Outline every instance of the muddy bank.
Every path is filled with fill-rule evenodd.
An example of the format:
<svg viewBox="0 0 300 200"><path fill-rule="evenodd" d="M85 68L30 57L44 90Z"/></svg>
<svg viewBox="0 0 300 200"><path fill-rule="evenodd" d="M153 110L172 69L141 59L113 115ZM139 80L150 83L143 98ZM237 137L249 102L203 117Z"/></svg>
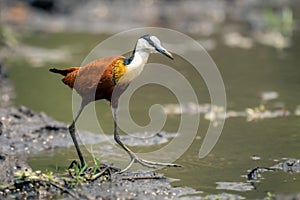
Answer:
<svg viewBox="0 0 300 200"><path fill-rule="evenodd" d="M144 171L139 171L137 172L128 172L121 174L116 174L112 176L112 180L106 183L102 183L98 180L87 185L83 185L78 188L82 197L86 197L92 199L96 198L97 199L148 199L171 199L178 198L182 195L195 194L196 192L195 190L190 188L174 187L170 186L171 179L165 177L161 174L158 174L154 172Z"/></svg>
<svg viewBox="0 0 300 200"><path fill-rule="evenodd" d="M67 147L73 145L72 141L68 134L67 124L62 123L54 120L43 113L39 113L37 114L25 107L20 107L18 108L12 107L4 109L0 109L1 131L1 139L0 143L1 147L1 152L9 155L22 154L24 155L52 149L59 147ZM83 133L88 136L82 139L84 143L95 143L101 141L101 137L91 133Z"/></svg>
<svg viewBox="0 0 300 200"><path fill-rule="evenodd" d="M13 181L14 173L19 170L23 170L28 169L30 168L26 162L25 159L27 158L24 156L14 156L6 155L1 152L0 155L0 186L3 185L8 185L13 183Z"/></svg>
<svg viewBox="0 0 300 200"><path fill-rule="evenodd" d="M38 190L34 190L38 181L25 181L21 188L20 183L16 187L16 180L15 173L19 171L32 171L26 160L28 155L34 153L51 150L60 147L67 147L72 145L72 141L68 134L67 124L61 123L54 120L43 113L36 113L25 107L0 108L0 181L2 188L6 186L11 185L7 191L4 197L21 198L29 197L36 198L43 195L37 191L44 191L46 187L52 188L43 194L54 198L63 193L59 188L38 182ZM124 199L139 198L141 199L149 197L157 199L166 198L174 198L184 194L196 193L193 189L187 188L173 188L170 184L171 180L162 175L151 172L143 171L141 172L130 172L119 175L113 175L110 181L105 182L101 179L86 183L77 185L70 189L81 198L92 199L97 198L114 199L119 198ZM85 132L84 143L98 143L104 140L101 135ZM155 134L150 144L154 144L159 143L157 138L161 138L161 141L167 141L170 135L166 134L166 139L163 134ZM132 143L139 144L139 141L131 141L127 139L128 143ZM60 180L65 175L56 175ZM67 194L66 197L70 196L70 200L75 197Z"/></svg>

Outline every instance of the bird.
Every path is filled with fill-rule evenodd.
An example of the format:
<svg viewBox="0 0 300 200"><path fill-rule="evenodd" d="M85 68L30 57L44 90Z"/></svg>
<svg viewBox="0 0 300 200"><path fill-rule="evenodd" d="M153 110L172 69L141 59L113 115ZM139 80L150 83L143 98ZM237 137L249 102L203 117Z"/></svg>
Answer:
<svg viewBox="0 0 300 200"><path fill-rule="evenodd" d="M127 152L131 160L127 167L120 171L120 173L127 171L134 163L138 163L144 166L152 168L157 168L158 166L179 167L182 165L168 163L156 162L147 160L140 158L126 145L121 140L118 131L117 114L119 98L127 88L131 82L141 74L150 55L154 53L159 53L173 60L173 55L162 46L160 40L154 35L147 34L138 38L134 48L130 57L127 58L121 55L119 56L113 56L101 58L93 61L81 67L71 67L62 69L52 68L49 71L63 76L62 81L63 83L76 91L80 95L82 100L80 107L71 124L68 128L75 147L80 161L81 167L85 166L86 164L80 149L75 135L76 131L75 124L85 107L90 103L99 100L105 100L109 101L113 111L114 127L114 141L118 144Z"/></svg>

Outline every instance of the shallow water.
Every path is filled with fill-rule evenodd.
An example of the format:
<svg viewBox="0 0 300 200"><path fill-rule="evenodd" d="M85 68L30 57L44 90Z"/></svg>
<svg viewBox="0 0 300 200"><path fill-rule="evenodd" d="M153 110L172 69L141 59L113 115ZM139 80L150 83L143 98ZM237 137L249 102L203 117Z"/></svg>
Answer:
<svg viewBox="0 0 300 200"><path fill-rule="evenodd" d="M300 103L300 77L300 59L298 54L300 43L299 39L300 33L295 31L293 38L293 44L291 48L283 50L277 50L267 46L256 45L250 50L224 46L218 37L214 38L217 42L217 48L208 52L218 67L223 78L226 90L228 110L241 111L259 106L261 102L261 93L265 91L274 91L279 94L278 98L265 103L266 109L275 110L278 103L291 113L289 116L249 121L245 117L227 118L220 138L210 154L203 159L199 159L198 154L209 123L201 113L200 127L193 142L181 157L175 162L184 166L183 168L165 169L158 170L167 176L178 180L173 182L173 186L186 186L196 189L200 195L218 194L223 192L240 195L249 198L262 198L267 196L267 192L278 193L294 193L299 192L300 180L300 174L289 174L282 172L267 172L263 174L264 179L256 185L256 189L248 190L248 185L235 188L229 183L246 183L246 178L247 170L260 166L271 166L285 158L300 158L299 116L294 116L294 111ZM76 33L62 33L52 34L37 33L22 38L24 43L45 48L61 48L71 52L72 59L54 63L49 61L37 67L23 59L10 59L7 64L11 78L15 86L17 96L16 105L24 105L38 112L42 111L60 121L70 122L72 118L72 95L71 90L62 84L59 77L48 72L49 67L65 67L79 65L88 53L94 46L107 37L106 35L95 35ZM155 85L146 85L141 88L131 97L130 110L133 119L139 126L146 126L150 121L148 111L152 104L161 104L178 103L174 95L165 88ZM32 156L30 162L32 167L38 169L63 171L76 155L74 149L59 149L54 152ZM194 86L199 99L200 104L209 103L209 94L202 78L194 73L193 69L187 65L185 61L176 56L173 67L185 75ZM113 130L111 111L107 102L102 101L96 103L96 111L103 133L111 135ZM128 160L125 154L108 155L104 152L110 152L111 145L102 145L101 159L108 163L113 163L117 166L124 166ZM167 132L177 132L180 121L180 115L169 115L162 129ZM88 115L88 110L81 117L80 125L80 129L98 132L98 127ZM134 152L149 152L165 146L161 145L142 147L134 146ZM156 54L149 60L154 62L161 58ZM228 186L220 187L220 182L227 182ZM193 115L184 114L193 119ZM170 65L170 61L163 61ZM253 155L261 159L256 160ZM93 109L90 105L88 109Z"/></svg>

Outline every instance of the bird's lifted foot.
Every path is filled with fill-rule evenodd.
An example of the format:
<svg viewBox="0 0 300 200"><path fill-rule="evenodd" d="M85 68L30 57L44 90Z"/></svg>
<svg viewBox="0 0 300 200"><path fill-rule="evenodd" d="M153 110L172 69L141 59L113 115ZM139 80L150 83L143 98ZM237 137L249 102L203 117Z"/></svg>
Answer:
<svg viewBox="0 0 300 200"><path fill-rule="evenodd" d="M152 168L156 168L155 169L159 166L172 167L182 167L182 165L169 163L158 162L150 161L143 159L140 158L133 153L129 153L129 154L131 158L131 160L128 166L124 169L119 172L116 173L122 173L127 171L134 163L138 163L146 167Z"/></svg>

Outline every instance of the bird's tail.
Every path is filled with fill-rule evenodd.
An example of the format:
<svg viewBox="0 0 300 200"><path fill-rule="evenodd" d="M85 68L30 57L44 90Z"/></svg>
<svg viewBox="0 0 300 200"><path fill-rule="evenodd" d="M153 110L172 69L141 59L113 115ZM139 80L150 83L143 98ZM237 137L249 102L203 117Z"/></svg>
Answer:
<svg viewBox="0 0 300 200"><path fill-rule="evenodd" d="M78 67L72 67L64 69L59 69L53 68L49 69L50 72L57 73L62 75L65 76L70 73L78 69Z"/></svg>

